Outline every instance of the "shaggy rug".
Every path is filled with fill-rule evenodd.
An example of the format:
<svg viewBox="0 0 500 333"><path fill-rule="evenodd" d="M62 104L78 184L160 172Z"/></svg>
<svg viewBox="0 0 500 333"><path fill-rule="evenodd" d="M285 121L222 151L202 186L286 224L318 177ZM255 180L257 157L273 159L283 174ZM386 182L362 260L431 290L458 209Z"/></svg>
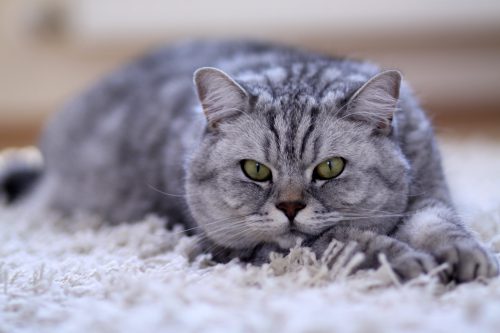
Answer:
<svg viewBox="0 0 500 333"><path fill-rule="evenodd" d="M440 285L433 276L422 276L402 286L385 263L377 270L360 272L352 276L347 276L353 262L335 265L330 271L306 249L296 248L286 257L275 256L270 264L259 267L243 265L235 261L225 265L215 264L204 254L189 260L195 246L195 239L183 236L180 230L168 231L163 228L165 221L152 216L133 224L110 226L96 218L81 215L69 221L49 212L31 211L1 207L0 212L0 332L317 332L500 332L500 278L461 285ZM500 255L500 144L481 140L445 141L442 146L445 166L455 201L463 218L485 244ZM329 249L334 253L337 243Z"/></svg>

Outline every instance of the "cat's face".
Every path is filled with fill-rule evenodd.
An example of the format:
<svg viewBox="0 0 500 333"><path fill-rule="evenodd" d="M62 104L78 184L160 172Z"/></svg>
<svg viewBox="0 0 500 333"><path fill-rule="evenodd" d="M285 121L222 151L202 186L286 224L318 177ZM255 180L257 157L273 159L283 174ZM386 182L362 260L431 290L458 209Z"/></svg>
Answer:
<svg viewBox="0 0 500 333"><path fill-rule="evenodd" d="M253 102L238 106L237 112L211 124L189 164L187 187L188 203L197 222L210 239L223 246L233 248L246 248L265 242L276 243L285 248L295 245L297 238L303 239L318 235L331 226L340 223L347 223L359 228L389 231L393 227L406 207L408 189L408 165L395 143L372 124L349 117L345 105L340 107L332 103L320 104L309 96L285 95L275 98L254 98ZM225 100L225 105L235 102ZM201 99L204 92L199 92Z"/></svg>

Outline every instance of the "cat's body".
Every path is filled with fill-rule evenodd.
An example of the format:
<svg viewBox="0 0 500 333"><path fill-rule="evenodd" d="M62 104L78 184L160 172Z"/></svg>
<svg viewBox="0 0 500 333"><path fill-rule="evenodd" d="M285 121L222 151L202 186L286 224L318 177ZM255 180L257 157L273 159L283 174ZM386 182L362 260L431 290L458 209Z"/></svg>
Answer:
<svg viewBox="0 0 500 333"><path fill-rule="evenodd" d="M320 255L332 239L356 241L367 256L363 267L375 267L378 253L385 253L401 277L408 278L431 269L439 262L450 263L449 277L465 282L479 276L492 276L498 273L496 261L470 235L453 211L430 124L404 84L400 89L400 76L396 71L380 73L375 66L362 62L332 58L267 44L240 42L193 42L161 50L116 72L69 105L53 119L44 134L41 146L46 166L34 197L55 209L69 213L81 210L96 213L115 223L135 220L150 213L166 216L170 222L181 223L202 235L221 261L237 256L256 263L265 259L270 250L285 251L300 239ZM327 179L317 175L319 165L326 160L331 170L333 163L342 163L340 173ZM250 163L251 172L269 171L265 179L252 179L245 163ZM193 88L193 71L206 66L217 67L198 70Z"/></svg>

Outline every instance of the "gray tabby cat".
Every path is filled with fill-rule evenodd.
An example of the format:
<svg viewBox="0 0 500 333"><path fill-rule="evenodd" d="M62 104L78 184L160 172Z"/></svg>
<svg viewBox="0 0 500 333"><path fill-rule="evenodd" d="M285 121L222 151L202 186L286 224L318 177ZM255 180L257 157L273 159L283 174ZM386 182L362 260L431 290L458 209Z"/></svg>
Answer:
<svg viewBox="0 0 500 333"><path fill-rule="evenodd" d="M332 239L355 242L366 257L360 268L378 267L378 253L384 253L396 272L405 280L430 271L440 263L449 263L444 279L465 282L480 277L493 277L499 273L495 257L479 244L461 222L451 203L431 125L398 72L393 70L381 72L373 65L363 62L324 56L284 47L254 42L190 42L157 51L112 74L73 102L53 118L43 135L41 147L45 162L43 174L31 199L65 213L87 211L99 214L114 223L139 219L149 213L158 213L200 235L206 248L218 260L224 262L236 257L252 263L266 262L270 251L286 252L299 241L321 255Z"/></svg>

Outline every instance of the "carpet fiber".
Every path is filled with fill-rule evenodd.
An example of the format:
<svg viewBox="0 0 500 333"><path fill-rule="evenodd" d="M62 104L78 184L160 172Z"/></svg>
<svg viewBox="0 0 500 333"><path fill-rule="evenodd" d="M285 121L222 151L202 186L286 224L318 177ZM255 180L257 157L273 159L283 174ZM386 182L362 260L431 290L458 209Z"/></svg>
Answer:
<svg viewBox="0 0 500 333"><path fill-rule="evenodd" d="M153 216L134 224L111 226L90 216L80 216L68 221L48 212L24 211L0 207L0 332L312 332L486 332L500 332L500 278L463 285L439 285L433 277L423 276L405 285L400 285L386 264L376 271L364 271L348 277L349 267L336 265L329 271L305 249L297 248L287 257L274 257L271 263L262 267L247 266L234 262L224 265L214 265L207 256L201 255L190 262L188 258L194 250L195 239L184 236L179 230L168 231L163 228L164 221ZM485 244L500 255L500 145L482 140L446 141L443 145L445 167L456 203L463 218Z"/></svg>

